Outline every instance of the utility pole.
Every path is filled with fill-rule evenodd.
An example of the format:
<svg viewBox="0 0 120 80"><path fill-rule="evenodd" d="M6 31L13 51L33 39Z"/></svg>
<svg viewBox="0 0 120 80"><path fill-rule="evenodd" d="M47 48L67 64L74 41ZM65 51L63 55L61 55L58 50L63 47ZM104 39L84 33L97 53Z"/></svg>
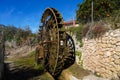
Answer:
<svg viewBox="0 0 120 80"><path fill-rule="evenodd" d="M74 28L75 26L75 21L73 16L72 20Z"/></svg>
<svg viewBox="0 0 120 80"><path fill-rule="evenodd" d="M93 0L91 3L91 18L92 26L94 24L93 17Z"/></svg>

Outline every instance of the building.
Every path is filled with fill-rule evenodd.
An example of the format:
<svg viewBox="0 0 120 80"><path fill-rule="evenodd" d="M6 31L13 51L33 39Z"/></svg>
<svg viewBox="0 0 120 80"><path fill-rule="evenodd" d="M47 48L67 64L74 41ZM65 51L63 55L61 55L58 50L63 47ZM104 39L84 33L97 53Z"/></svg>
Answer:
<svg viewBox="0 0 120 80"><path fill-rule="evenodd" d="M75 20L71 20L69 21L65 21L64 24L66 29L69 29L71 27L78 27L79 25L77 21Z"/></svg>

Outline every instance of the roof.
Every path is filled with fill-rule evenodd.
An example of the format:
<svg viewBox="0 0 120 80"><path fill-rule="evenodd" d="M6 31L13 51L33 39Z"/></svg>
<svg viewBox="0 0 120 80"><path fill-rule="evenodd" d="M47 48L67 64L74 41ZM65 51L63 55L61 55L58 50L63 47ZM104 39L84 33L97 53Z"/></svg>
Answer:
<svg viewBox="0 0 120 80"><path fill-rule="evenodd" d="M72 20L64 22L64 25L67 26L73 25L77 24L77 21L75 20Z"/></svg>

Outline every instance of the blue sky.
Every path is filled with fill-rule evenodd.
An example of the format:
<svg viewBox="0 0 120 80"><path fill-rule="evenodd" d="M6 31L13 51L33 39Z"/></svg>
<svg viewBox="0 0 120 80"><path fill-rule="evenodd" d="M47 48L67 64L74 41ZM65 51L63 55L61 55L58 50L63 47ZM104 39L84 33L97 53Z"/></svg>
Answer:
<svg viewBox="0 0 120 80"><path fill-rule="evenodd" d="M73 18L74 17L75 19L76 14L75 14L78 7L77 6L78 4L82 2L82 0L0 0L0 24L9 25L14 25L14 26L23 28L28 25L29 25L31 30L33 31L31 32L37 32L38 28L40 24L40 20L42 15L44 11L47 7L52 7L57 9L62 15L64 20L67 21Z"/></svg>

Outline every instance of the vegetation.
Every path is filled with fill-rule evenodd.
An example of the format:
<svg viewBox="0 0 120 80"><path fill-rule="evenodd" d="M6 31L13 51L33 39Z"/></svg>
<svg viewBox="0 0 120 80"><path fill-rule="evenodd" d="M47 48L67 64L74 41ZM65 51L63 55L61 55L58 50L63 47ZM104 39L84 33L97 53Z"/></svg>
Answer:
<svg viewBox="0 0 120 80"><path fill-rule="evenodd" d="M13 40L17 42L17 45L19 45L23 43L26 43L24 42L33 37L36 39L35 37L37 37L37 35L32 33L29 27L30 26L26 26L26 28L24 29L18 28L14 26L11 25L7 26L0 24L0 34L3 30L5 35L5 40L10 42L11 41Z"/></svg>
<svg viewBox="0 0 120 80"><path fill-rule="evenodd" d="M119 14L120 13L119 8L120 10L120 0L83 0L83 3L82 4L78 4L78 11L77 9L76 14L77 20L81 23L86 23L91 21L91 2L93 1L94 2L93 7L94 5L94 12L92 13L94 13L93 17L95 21L98 21L106 17L110 17L114 15L115 14Z"/></svg>
<svg viewBox="0 0 120 80"><path fill-rule="evenodd" d="M83 30L83 37L85 37L89 35L89 38L94 38L99 37L105 33L105 32L109 30L109 27L105 26L100 23L96 23L95 25L90 28L90 25L85 26Z"/></svg>
<svg viewBox="0 0 120 80"><path fill-rule="evenodd" d="M76 55L80 57L78 58L81 59L82 55L82 53L77 51L76 50Z"/></svg>
<svg viewBox="0 0 120 80"><path fill-rule="evenodd" d="M81 79L85 76L89 75L89 71L85 70L81 67L79 65L78 66L76 62L75 64L74 64L70 67L68 68L73 75L74 76L80 79Z"/></svg>
<svg viewBox="0 0 120 80"><path fill-rule="evenodd" d="M14 62L18 65L20 65L28 67L33 67L35 64L35 56L34 58L35 51L34 51L32 52L28 55L28 56L20 58L14 58L9 60L14 61L16 61Z"/></svg>
<svg viewBox="0 0 120 80"><path fill-rule="evenodd" d="M88 35L89 35L89 38L95 38L100 36L106 32L107 31L111 29L116 29L120 28L120 23L119 25L120 19L120 0L112 0L114 1L108 0L98 0L100 1L96 0L83 0L83 3L78 5L78 10L76 12L77 21L80 23L81 23L85 24L90 22L91 20L91 5L92 1L94 2L93 7L94 5L94 12L93 10L94 15L93 16L95 25L94 23L93 25L89 24L85 25L85 27L81 30L83 30L82 33L82 37L84 37ZM105 26L104 24L109 24ZM109 25L111 26L108 26Z"/></svg>
<svg viewBox="0 0 120 80"><path fill-rule="evenodd" d="M81 60L82 54L82 52L80 52L76 51L76 54L79 58L79 63L77 63L81 66L79 67L83 67L83 61Z"/></svg>
<svg viewBox="0 0 120 80"><path fill-rule="evenodd" d="M95 72L94 75L96 75L98 77L103 77L99 74L101 73Z"/></svg>
<svg viewBox="0 0 120 80"><path fill-rule="evenodd" d="M90 28L90 25L88 24L85 26L84 26L82 34L83 37L85 37L88 32Z"/></svg>
<svg viewBox="0 0 120 80"><path fill-rule="evenodd" d="M34 51L30 53L26 56L17 58L13 57L15 58L7 58L6 62L7 61L11 61L15 63L13 64L17 66L16 68L18 68L18 70L21 69L19 70L24 72L22 72L23 74L24 75L32 75L33 77L31 78L37 80L35 79L47 80L55 80L47 73L45 73L44 67L40 64L41 65L37 65L35 62L35 58L34 54L35 56L35 51ZM17 75L15 76L19 76L19 74ZM20 72L21 76L22 74Z"/></svg>
<svg viewBox="0 0 120 80"><path fill-rule="evenodd" d="M76 38L80 43L81 45L80 46L81 48L83 44L82 43L82 36L83 26L81 25L78 27L70 27L68 31L76 36Z"/></svg>
<svg viewBox="0 0 120 80"><path fill-rule="evenodd" d="M21 65L25 67L30 67L36 70L38 70L43 71L44 69L45 68L41 65L37 65L35 61L35 57L34 54L35 56L35 51L32 52L28 55L25 57L18 58L6 59L6 61L10 61L8 60L13 61L14 61L16 65Z"/></svg>

